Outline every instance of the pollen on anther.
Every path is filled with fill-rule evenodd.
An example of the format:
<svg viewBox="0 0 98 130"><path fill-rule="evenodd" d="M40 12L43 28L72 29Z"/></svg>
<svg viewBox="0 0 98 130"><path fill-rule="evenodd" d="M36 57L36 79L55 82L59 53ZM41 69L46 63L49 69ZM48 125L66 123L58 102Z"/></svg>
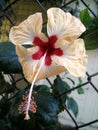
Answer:
<svg viewBox="0 0 98 130"><path fill-rule="evenodd" d="M18 107L19 114L23 114L21 113L26 114L26 110L28 103L28 92L26 92L24 96L23 94L22 100L23 100L19 106ZM34 99L34 96L32 96L30 103L29 111L33 112L31 113L36 113L37 107L36 103ZM34 93L36 93L35 91Z"/></svg>

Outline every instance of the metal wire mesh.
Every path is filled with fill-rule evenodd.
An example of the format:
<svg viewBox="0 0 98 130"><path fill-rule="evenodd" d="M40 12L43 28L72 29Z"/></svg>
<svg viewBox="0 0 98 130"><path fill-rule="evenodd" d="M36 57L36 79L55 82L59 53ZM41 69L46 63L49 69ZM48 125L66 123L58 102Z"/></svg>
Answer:
<svg viewBox="0 0 98 130"><path fill-rule="evenodd" d="M35 0L12 0L2 11L1 9L0 16L0 23L2 23L2 26L0 28L1 35L0 37L0 41L3 42L9 41L8 34L9 31L11 26L16 25L17 25L22 21L28 16L36 12L42 12L44 19L44 25L47 21L46 20L46 12L48 8L52 7L53 1L51 0L47 1ZM58 97L58 98L63 95L76 90L77 89L81 87L84 87L89 84L94 90L98 95L98 89L94 84L92 80L93 78L98 76L98 72L90 74L87 71L86 74L87 78L85 82L80 85L74 87L67 91L65 91L59 94ZM76 130L83 127L88 126L90 125L98 122L98 118L82 125L79 125L73 116L67 108L67 107L63 105L63 106L65 110L68 114L72 120L75 126L75 128ZM76 0L71 0L69 1L64 1L66 2L62 4L61 3L60 8L65 10L65 11L69 9L68 7L75 2L79 2ZM96 14L91 8L84 0L80 0L80 1L91 13L94 17L97 17ZM20 81L22 79L18 79L18 80L14 82L14 86L16 86L16 82ZM74 9L76 12L80 12L79 11L75 6ZM50 84L52 83L47 79ZM13 76L11 75L9 76L13 78ZM74 15L78 15L77 13ZM28 4L29 2L29 6ZM71 9L70 11L72 11Z"/></svg>

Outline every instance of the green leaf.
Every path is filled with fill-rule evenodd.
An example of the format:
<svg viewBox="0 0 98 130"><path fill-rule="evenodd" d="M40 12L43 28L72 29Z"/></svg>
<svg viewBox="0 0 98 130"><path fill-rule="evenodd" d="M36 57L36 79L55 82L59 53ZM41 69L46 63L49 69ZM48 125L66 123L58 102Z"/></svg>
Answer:
<svg viewBox="0 0 98 130"><path fill-rule="evenodd" d="M55 128L57 124L58 118L57 114L58 110L58 104L57 102L51 93L47 92L40 92L42 91L38 92L35 96L35 99L37 104L38 110L36 114L36 122L38 122L37 125L37 129L40 130L40 129L45 130L55 130Z"/></svg>
<svg viewBox="0 0 98 130"><path fill-rule="evenodd" d="M89 12L87 8L83 10L80 12L80 19L86 27L87 28L93 24L92 19L92 18L89 13Z"/></svg>
<svg viewBox="0 0 98 130"><path fill-rule="evenodd" d="M68 109L72 111L75 117L77 117L78 111L78 105L74 99L70 97L67 97L67 105Z"/></svg>
<svg viewBox="0 0 98 130"><path fill-rule="evenodd" d="M33 95L37 105L37 112L34 114L30 112L30 115L31 119L29 120L24 120L24 116L23 114L19 114L17 108L18 110L18 106L22 100L22 96L24 93L24 92L22 89L17 95L17 97L14 102L11 108L10 107L9 118L10 120L14 127L15 127L19 130L29 130L33 129L38 130L55 130L58 120L57 111L58 113L58 103L56 99L54 97L50 92L46 92L43 90L41 90L34 94Z"/></svg>
<svg viewBox="0 0 98 130"><path fill-rule="evenodd" d="M35 91L39 91L50 92L50 88L48 86L44 85L38 85L35 89Z"/></svg>
<svg viewBox="0 0 98 130"><path fill-rule="evenodd" d="M87 50L90 50L98 48L98 27L95 28L97 29L89 29L85 34L83 38L84 38L85 45Z"/></svg>
<svg viewBox="0 0 98 130"><path fill-rule="evenodd" d="M79 76L78 81L79 79L79 84L82 84L83 82L81 78Z"/></svg>
<svg viewBox="0 0 98 130"><path fill-rule="evenodd" d="M84 94L84 89L81 87L77 88L78 95L79 94ZM79 76L78 81L79 79L79 84L77 85L81 85L83 81L82 80Z"/></svg>
<svg viewBox="0 0 98 130"><path fill-rule="evenodd" d="M84 89L81 87L77 89L78 94L84 94Z"/></svg>
<svg viewBox="0 0 98 130"><path fill-rule="evenodd" d="M67 82L63 81L63 85L66 91L67 91L71 89ZM70 93L70 92L69 91L69 93Z"/></svg>
<svg viewBox="0 0 98 130"><path fill-rule="evenodd" d="M9 43L0 43L0 71L4 71L3 72L8 74L9 73L19 73L21 70L21 66L19 62L18 63L18 58L15 51L15 47L12 43L8 42Z"/></svg>
<svg viewBox="0 0 98 130"><path fill-rule="evenodd" d="M53 92L56 96L68 90L70 90L70 87L66 82L62 81L63 80L59 77L61 76L57 76L57 77L54 81L53 88ZM68 95L64 94L58 98L59 104L59 112L63 111L64 109L62 106L62 104L65 104L67 96Z"/></svg>
<svg viewBox="0 0 98 130"><path fill-rule="evenodd" d="M83 23L86 27L87 31L86 29L86 32L83 33L81 37L84 39L86 48L88 50L94 49L98 48L98 18L92 18L89 13L87 9L84 9L84 10L80 12L80 18Z"/></svg>
<svg viewBox="0 0 98 130"><path fill-rule="evenodd" d="M54 81L53 88L53 92L57 95L58 95L68 90L70 90L70 86L64 81L61 79L59 75L58 75L56 79ZM60 97L61 101L61 102L65 104L66 100L66 94L65 94Z"/></svg>

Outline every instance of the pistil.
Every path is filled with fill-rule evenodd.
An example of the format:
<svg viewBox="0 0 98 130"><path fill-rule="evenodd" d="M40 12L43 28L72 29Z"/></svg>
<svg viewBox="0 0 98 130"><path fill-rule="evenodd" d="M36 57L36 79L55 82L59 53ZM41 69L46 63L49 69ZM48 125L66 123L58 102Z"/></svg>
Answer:
<svg viewBox="0 0 98 130"><path fill-rule="evenodd" d="M30 118L29 113L30 103L32 99L31 100L32 95L33 87L37 77L38 77L39 74L43 65L44 64L47 53L47 51L46 51L42 59L42 61L39 68L37 72L31 85L28 97L28 100L26 110L26 114L24 119L27 120L31 119Z"/></svg>

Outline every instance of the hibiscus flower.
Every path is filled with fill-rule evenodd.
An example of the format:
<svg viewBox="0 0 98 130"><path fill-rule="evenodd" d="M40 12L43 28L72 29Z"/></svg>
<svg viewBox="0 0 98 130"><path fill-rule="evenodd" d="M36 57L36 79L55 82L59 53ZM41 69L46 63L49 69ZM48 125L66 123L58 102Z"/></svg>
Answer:
<svg viewBox="0 0 98 130"><path fill-rule="evenodd" d="M79 19L73 16L69 13L68 12L66 13L62 10L58 8L51 8L47 10L47 18L48 16L47 25L47 32L48 36L45 35L42 31L42 22L43 24L42 18L42 14L40 13L36 13L30 16L24 21L17 26L12 27L10 31L10 36L9 34L10 39L16 46L16 52L19 58L19 60L22 66L24 75L27 80L31 83L32 83L29 95L28 101L28 105L26 113L26 119L30 118L29 117L28 112L30 106L30 102L32 93L33 86L36 81L59 74L59 73L67 71L71 74L78 77L81 77L85 75L87 59L87 57L86 53L83 39L79 38L80 35L85 31L85 27L84 26ZM32 45L32 47L28 48L26 48L21 45Z"/></svg>

